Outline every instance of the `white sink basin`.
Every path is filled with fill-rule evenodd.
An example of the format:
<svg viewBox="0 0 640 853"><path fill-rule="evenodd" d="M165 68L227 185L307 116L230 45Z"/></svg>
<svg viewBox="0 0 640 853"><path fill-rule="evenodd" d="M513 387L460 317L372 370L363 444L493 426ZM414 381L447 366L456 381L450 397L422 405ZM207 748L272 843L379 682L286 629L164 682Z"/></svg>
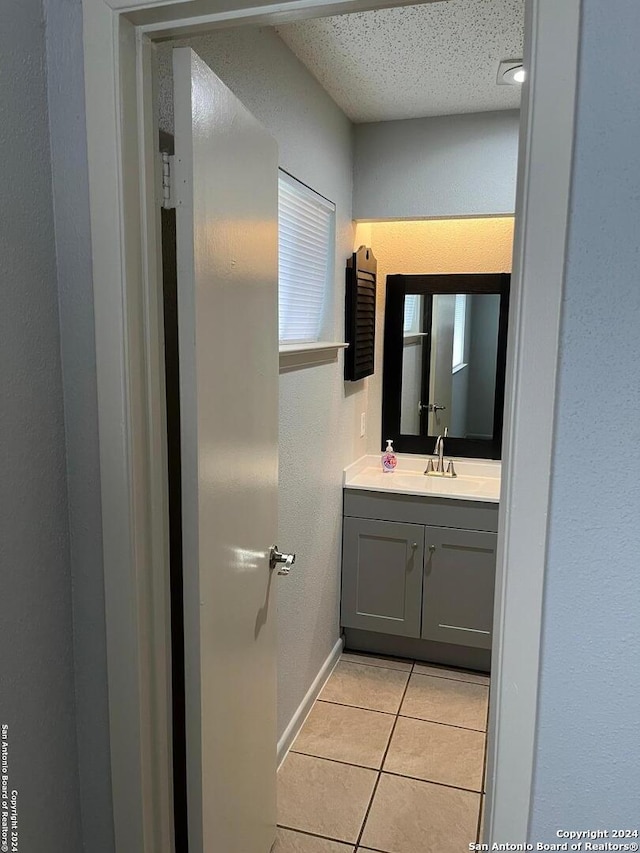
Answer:
<svg viewBox="0 0 640 853"><path fill-rule="evenodd" d="M498 502L500 493L501 462L491 460L473 460L454 458L454 464L457 476L453 478L425 476L424 473L429 457L422 457L405 454L398 454L398 465L393 473L386 473L381 470L380 458L372 455L363 457L344 470L344 488L414 495L439 496L462 500L475 500L487 502Z"/></svg>

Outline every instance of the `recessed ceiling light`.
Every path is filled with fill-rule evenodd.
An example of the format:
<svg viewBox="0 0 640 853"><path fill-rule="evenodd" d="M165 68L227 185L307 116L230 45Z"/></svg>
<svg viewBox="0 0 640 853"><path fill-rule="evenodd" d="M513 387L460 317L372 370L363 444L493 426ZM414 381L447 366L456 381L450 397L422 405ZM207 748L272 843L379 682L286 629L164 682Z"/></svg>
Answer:
<svg viewBox="0 0 640 853"><path fill-rule="evenodd" d="M522 84L526 77L526 72L524 68L522 58L515 60L506 60L501 62L498 69L497 80L497 85L513 85Z"/></svg>

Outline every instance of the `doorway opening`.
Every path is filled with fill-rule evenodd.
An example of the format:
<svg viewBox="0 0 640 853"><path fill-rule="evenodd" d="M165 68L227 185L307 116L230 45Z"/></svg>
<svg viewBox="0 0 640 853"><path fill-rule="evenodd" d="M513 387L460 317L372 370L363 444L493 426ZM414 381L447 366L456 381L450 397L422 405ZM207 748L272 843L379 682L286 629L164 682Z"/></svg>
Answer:
<svg viewBox="0 0 640 853"><path fill-rule="evenodd" d="M220 75L224 83L227 78L229 84L236 87L236 92L246 98L248 94L251 106L255 108L250 99L256 99L256 93L250 88L256 81L256 68L260 69L260 63L263 57L258 50L253 58L254 65L239 62L238 55L242 56L242 52L251 43L255 49L257 44L267 43L272 50L274 43L279 45L278 50L288 52L289 73L284 76L286 86L296 85L296 78L309 73L296 67L294 59L288 48L282 45L279 34L271 30L262 29L252 32L245 27L238 30L215 31L175 42L165 42L158 46L159 90L160 131L167 138L173 130L173 104L170 92L172 75L170 69L170 63L171 51L174 45L184 46L188 43L193 49L211 63L213 70ZM176 816L175 829L178 849L186 849L187 827L187 816L185 791L187 771L186 767L185 750L178 745L186 741L186 734L184 728L184 708L176 707L174 703L174 760L178 759L174 767L174 793ZM364 409L370 423L376 423L380 416L381 401L376 395L376 386L368 387L362 384L358 387L344 387L337 378L335 372L330 381L339 387L341 397L354 409L358 407ZM469 825L473 824L473 831L469 836L469 841L477 841L481 815L480 804L482 800L482 781L484 777L485 758L484 739L480 755L475 756L479 763L479 770L473 774L478 780L471 783L476 786L473 791L467 791L474 803L468 808L474 813L468 820ZM175 620L178 629L174 634L173 656L174 662L174 675L178 689L174 689L174 702L185 702L181 695L180 686L184 676L177 669L176 659L181 659L184 653L181 649L181 629L179 615ZM379 444L379 438L365 435L358 436L365 441L356 442L357 448L354 453L353 441L349 440L350 446L344 449L340 456L347 464L354 461L356 452L359 456L361 451L367 451L372 444ZM327 837L338 843L342 842L357 841L365 830L364 819L356 837L348 838L341 836L339 829ZM332 296L330 294L330 310L333 310L335 327L339 327L342 304L342 299L333 297L333 305L331 305ZM294 479L298 474L296 470L296 459L287 453L287 460L289 479ZM333 546L335 551L334 574L338 571L340 550L340 535L334 538ZM304 181L309 182L312 186L315 182L305 173L299 173L287 160L284 165ZM181 610L182 604L179 594L172 603L172 612L177 613ZM512 181L515 188L515 169L516 151L514 145L511 162L514 172ZM343 263L346 258L344 248L336 247L336 254ZM363 657L355 664L351 661L352 666L369 666L366 662L362 663ZM321 192L330 193L323 185L313 187ZM379 229L378 225L369 223L368 227L370 232ZM477 688L465 688L456 687L459 692L472 691ZM339 512L339 502L334 500L333 512ZM337 328L333 338L337 340L342 337ZM422 674L416 671L414 680L418 683ZM505 211L487 209L485 213L500 213ZM341 168L335 162L331 168L336 172ZM349 250L357 247L352 238ZM178 549L174 549L174 558L179 562L180 558L176 556ZM168 336L169 341L174 339L174 335L171 331ZM339 127L336 132L337 136L345 130ZM453 678L444 678L448 681L457 681L455 674ZM302 826L302 831L312 831L309 827ZM238 73L238 65L243 65L242 73ZM382 371L382 366L378 364L378 377ZM380 666L380 674L388 668ZM322 706L315 705L313 713L317 713L317 708ZM180 573L176 572L173 577L180 578ZM353 411L350 415L350 420L354 422ZM281 139L286 139L286 133L282 133ZM175 501L173 505L174 510L179 505ZM174 471L174 476L179 476L179 471ZM163 243L167 238L166 232L163 237ZM290 721L285 719L285 724L287 727ZM309 699L305 696L305 702L309 704ZM463 685L471 682L467 682L462 678ZM456 787L446 786L453 791ZM392 665L389 672L395 672ZM483 725L486 727L486 713ZM349 210L349 220L353 217ZM368 808L373 807L373 799ZM435 273L445 271L436 269ZM296 831L289 827L287 831ZM299 401L300 390L297 391ZM313 153L309 150L307 156ZM365 708L361 710L376 710ZM284 115L284 122L288 118ZM495 547L491 552L495 554ZM413 678L413 671L409 674ZM386 745L390 749L390 742ZM286 140L283 145L286 149ZM413 667L413 658L410 663ZM372 798L375 792L371 791ZM358 225L361 230L363 225ZM279 72L284 71L280 67ZM295 159L295 153L291 156ZM440 725L448 725L441 722ZM513 124L518 125L516 120ZM177 586L180 581L173 585ZM482 739L487 736L481 735ZM295 753L299 751L294 748ZM384 287L384 277L382 283ZM336 289L340 286L336 284ZM394 678L393 673L390 678ZM305 706L305 711L309 709Z"/></svg>
<svg viewBox="0 0 640 853"><path fill-rule="evenodd" d="M156 302L159 241L155 232L157 132L152 129L151 40L184 34L207 25L224 27L235 20L250 24L281 24L283 8L209 13L202 2L147 2L143 8L125 0L116 7L87 3L84 16L88 138L102 468L109 695L111 704L112 774L117 845L171 849L167 791L171 789L164 735L164 685L166 656L163 575L165 530L162 422L162 380L159 369ZM526 839L534 748L540 624L560 303L563 280L577 63L579 3L554 4L541 0L528 0L525 60L532 74L525 85L523 151L519 166L512 316L506 421L507 465L503 478L501 513L504 521L498 543L497 638L494 673L486 829L492 839ZM291 9L291 16L313 16L328 8ZM331 4L330 10L362 8L351 2ZM518 564L519 572L506 576L506 566ZM140 588L153 590L150 597L140 596Z"/></svg>

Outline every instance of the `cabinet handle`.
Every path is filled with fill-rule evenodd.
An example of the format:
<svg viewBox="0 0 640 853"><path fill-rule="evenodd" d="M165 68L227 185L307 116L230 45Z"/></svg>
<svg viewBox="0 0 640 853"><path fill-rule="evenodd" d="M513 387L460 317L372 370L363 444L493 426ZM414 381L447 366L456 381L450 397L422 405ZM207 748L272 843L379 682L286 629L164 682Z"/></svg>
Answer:
<svg viewBox="0 0 640 853"><path fill-rule="evenodd" d="M437 547L433 544L429 545L428 549L431 553L435 552L436 548Z"/></svg>
<svg viewBox="0 0 640 853"><path fill-rule="evenodd" d="M417 549L418 543L416 542L414 542L410 544L413 550Z"/></svg>

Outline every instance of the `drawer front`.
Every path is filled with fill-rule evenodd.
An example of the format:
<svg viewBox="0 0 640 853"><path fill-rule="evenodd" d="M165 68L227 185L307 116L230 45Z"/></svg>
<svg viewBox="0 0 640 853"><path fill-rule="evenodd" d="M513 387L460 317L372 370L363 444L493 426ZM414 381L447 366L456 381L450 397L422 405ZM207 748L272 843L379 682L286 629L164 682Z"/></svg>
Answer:
<svg viewBox="0 0 640 853"><path fill-rule="evenodd" d="M461 529L497 532L499 504L441 498L428 498L344 489L344 516L375 519Z"/></svg>
<svg viewBox="0 0 640 853"><path fill-rule="evenodd" d="M497 535L492 533L425 527L425 552L422 633L424 639L484 649L491 649L492 637Z"/></svg>
<svg viewBox="0 0 640 853"><path fill-rule="evenodd" d="M419 637L421 624L423 560L424 556L424 526L354 518L344 518L341 622L344 627L356 628L407 637Z"/></svg>

